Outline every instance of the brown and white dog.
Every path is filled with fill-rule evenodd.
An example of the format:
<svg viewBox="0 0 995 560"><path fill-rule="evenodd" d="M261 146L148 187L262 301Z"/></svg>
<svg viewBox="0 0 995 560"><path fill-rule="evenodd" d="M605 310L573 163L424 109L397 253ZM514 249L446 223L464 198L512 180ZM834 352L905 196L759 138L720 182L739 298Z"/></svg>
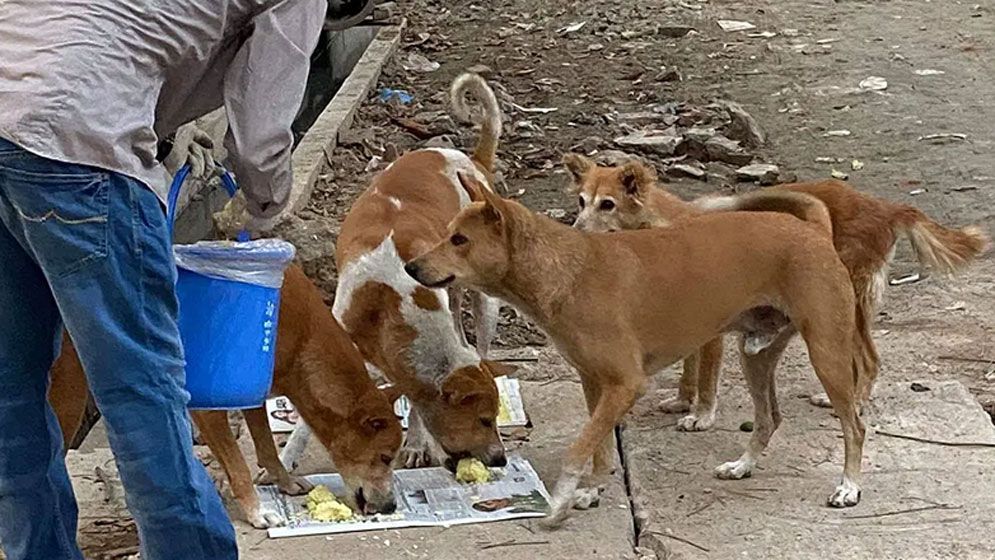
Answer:
<svg viewBox="0 0 995 560"><path fill-rule="evenodd" d="M854 297L847 273L823 227L782 214L743 212L714 213L681 222L673 227L613 233L587 233L558 223L492 193L470 175L460 175L474 202L449 225L447 238L407 265L407 271L424 285L437 288L456 283L503 299L533 317L581 376L591 418L567 454L552 500L551 525L563 521L571 505L589 505L611 468L611 438L614 428L644 391L648 378L664 367L685 357L736 324L743 313L760 306L772 306L786 315L808 345L810 359L841 421L846 449L843 479L828 500L835 507L854 506L860 499L859 477L864 431L856 406L856 380L865 361L854 315ZM716 476L733 479L748 477L781 419L776 400L774 369L788 339L783 336L754 355L743 353L744 374L749 382L755 408L755 430L741 459L718 466ZM586 465L593 458L593 479L578 491Z"/></svg>
<svg viewBox="0 0 995 560"><path fill-rule="evenodd" d="M822 219L805 213L811 208L799 195L817 198L828 209L835 248L849 273L856 296L856 315L858 328L868 352L867 377L860 380L858 396L862 405L870 398L878 370L878 358L870 332L886 281L888 265L893 255L899 234L909 238L921 265L949 275L965 267L988 247L989 239L979 227L971 226L957 230L944 227L913 207L865 195L844 182L833 180L786 184L751 192L745 195L704 197L689 203L659 187L653 169L635 159L618 166L602 167L579 154L565 154L564 163L572 178L572 188L577 195L580 211L575 226L588 231L610 231L672 226L686 218L716 211L774 211L791 213L802 219ZM678 396L662 405L669 411L678 412L693 409L692 413L679 420L678 429L689 431L707 430L714 424L718 376L722 353L722 340L716 338L685 359ZM767 314L768 321L747 335L745 344L749 352L774 341L787 319L779 314ZM825 394L812 397L813 404L829 406Z"/></svg>
<svg viewBox="0 0 995 560"><path fill-rule="evenodd" d="M423 288L403 271L405 263L446 237L446 224L471 201L457 179L457 172L470 173L486 184L491 180L501 128L501 115L494 93L480 76L465 73L455 79L451 91L454 114L464 120L477 120L482 128L472 157L453 149L421 149L404 154L381 172L353 205L343 223L335 251L339 276L333 312L370 364L379 369L414 405L407 441L402 449L402 462L410 467L427 465L432 457L431 450L441 448L446 465L454 468L457 460L472 456L491 466L505 465L505 451L495 424L500 402L493 377L507 374L511 369L482 358L496 325L497 302L480 293L473 294L478 350L468 346L461 335L458 303L451 305L447 290ZM483 114L473 117L465 98L469 92L482 106Z"/></svg>
<svg viewBox="0 0 995 560"><path fill-rule="evenodd" d="M394 512L395 506L392 464L401 444L401 427L391 405L397 394L392 390L378 390L366 370L363 359L324 303L320 291L295 264L287 270L282 288L272 393L287 396L330 454L350 493L345 498L355 510L369 514ZM203 438L224 469L235 497L250 523L257 528L273 527L283 521L276 513L262 511L249 468L229 425L226 411L191 411L192 416ZM65 336L62 353L53 367L49 398L68 442L76 432L87 397L87 386L83 370L69 338ZM264 470L258 482L276 484L282 492L294 495L309 491L311 486L305 479L289 475L279 459L264 407L244 411L259 463Z"/></svg>

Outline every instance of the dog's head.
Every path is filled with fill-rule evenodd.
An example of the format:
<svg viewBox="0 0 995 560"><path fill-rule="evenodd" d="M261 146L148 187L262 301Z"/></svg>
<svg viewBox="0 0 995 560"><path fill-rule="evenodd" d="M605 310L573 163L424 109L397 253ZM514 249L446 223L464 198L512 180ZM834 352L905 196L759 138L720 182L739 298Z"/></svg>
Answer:
<svg viewBox="0 0 995 560"><path fill-rule="evenodd" d="M409 262L405 267L408 274L425 286L439 288L454 282L460 285L485 291L505 276L509 268L510 262L508 223L510 216L506 201L469 175L461 172L457 175L463 187L470 196L471 204L463 209L449 224L447 237L426 253Z"/></svg>
<svg viewBox="0 0 995 560"><path fill-rule="evenodd" d="M445 453L445 466L454 472L458 460L469 457L475 458L489 466L498 467L506 465L505 450L497 429L497 418L499 410L499 397L494 378L511 373L514 369L499 363L482 360L479 364L458 368L440 380L437 393L432 398L415 401L419 414L427 429Z"/></svg>
<svg viewBox="0 0 995 560"><path fill-rule="evenodd" d="M573 226L586 231L600 232L635 229L641 228L646 221L646 204L650 189L654 188L656 177L654 170L634 158L618 166L606 167L599 166L585 156L567 152L562 160L571 178L570 191L577 195L579 213Z"/></svg>
<svg viewBox="0 0 995 560"><path fill-rule="evenodd" d="M392 464L402 443L402 430L400 422L394 413L393 404L400 394L392 387L377 389L371 386L356 398L350 397L351 401L342 415L331 414L308 420L310 426L329 452L349 492L347 499L355 510L365 514L394 513L396 506L393 489L393 473ZM342 395L331 395L335 388L325 387L323 392L317 394L318 400L343 399Z"/></svg>

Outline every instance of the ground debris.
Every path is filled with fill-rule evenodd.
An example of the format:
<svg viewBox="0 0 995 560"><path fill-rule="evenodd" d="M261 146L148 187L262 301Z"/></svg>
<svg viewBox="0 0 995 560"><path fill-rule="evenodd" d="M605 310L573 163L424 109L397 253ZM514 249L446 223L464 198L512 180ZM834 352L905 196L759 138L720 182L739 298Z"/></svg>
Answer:
<svg viewBox="0 0 995 560"><path fill-rule="evenodd" d="M780 174L780 168L776 165L759 163L743 166L736 170L736 178L740 181L748 181L757 182L762 185L772 185L776 183Z"/></svg>

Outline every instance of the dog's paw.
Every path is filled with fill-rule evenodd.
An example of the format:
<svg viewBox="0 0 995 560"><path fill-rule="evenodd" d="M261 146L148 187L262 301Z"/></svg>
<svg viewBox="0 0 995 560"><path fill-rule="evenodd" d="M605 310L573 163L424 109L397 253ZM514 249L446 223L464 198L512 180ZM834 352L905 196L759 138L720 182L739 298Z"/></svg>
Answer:
<svg viewBox="0 0 995 560"><path fill-rule="evenodd" d="M248 522L256 529L265 529L283 526L285 522L284 518L275 512L269 511L263 511L260 509L249 513L247 515Z"/></svg>
<svg viewBox="0 0 995 560"><path fill-rule="evenodd" d="M737 461L727 462L715 468L714 473L717 478L727 480L737 480L750 477L752 473L753 466L748 461L738 460Z"/></svg>
<svg viewBox="0 0 995 560"><path fill-rule="evenodd" d="M314 485L305 478L297 476L291 476L287 479L276 484L283 494L294 496L306 494L314 488Z"/></svg>
<svg viewBox="0 0 995 560"><path fill-rule="evenodd" d="M819 393L809 397L809 403L812 405L823 408L832 408L832 404L827 394L825 393Z"/></svg>
<svg viewBox="0 0 995 560"><path fill-rule="evenodd" d="M561 528L568 516L572 505L569 501L558 502L554 500L551 504L550 514L546 517L539 520L539 525L546 530L555 530Z"/></svg>
<svg viewBox="0 0 995 560"><path fill-rule="evenodd" d="M686 398L675 396L661 401L660 408L663 412L670 413L680 413L689 411L692 403Z"/></svg>
<svg viewBox="0 0 995 560"><path fill-rule="evenodd" d="M433 466L433 456L428 445L416 445L406 445L401 448L398 454L397 463L405 468L420 468Z"/></svg>
<svg viewBox="0 0 995 560"><path fill-rule="evenodd" d="M861 496L861 491L858 485L845 478L835 490L828 500L828 506L836 508L852 507L859 503Z"/></svg>
<svg viewBox="0 0 995 560"><path fill-rule="evenodd" d="M697 432L706 431L712 428L715 422L715 412L703 415L691 414L685 416L678 420L676 428L678 431L689 432Z"/></svg>
<svg viewBox="0 0 995 560"><path fill-rule="evenodd" d="M574 493L573 508L579 510L586 510L599 507L602 488L598 487L590 487L588 488L578 488Z"/></svg>

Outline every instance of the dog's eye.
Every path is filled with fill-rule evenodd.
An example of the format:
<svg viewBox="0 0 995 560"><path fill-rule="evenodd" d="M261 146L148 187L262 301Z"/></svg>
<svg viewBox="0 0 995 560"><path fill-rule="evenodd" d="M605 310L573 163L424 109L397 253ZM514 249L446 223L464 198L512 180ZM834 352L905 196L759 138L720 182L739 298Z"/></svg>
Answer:
<svg viewBox="0 0 995 560"><path fill-rule="evenodd" d="M578 202L579 208L583 209L585 206L585 201L582 195L578 198Z"/></svg>
<svg viewBox="0 0 995 560"><path fill-rule="evenodd" d="M393 459L390 455L384 454L380 456L381 460L385 465L389 466L393 463Z"/></svg>
<svg viewBox="0 0 995 560"><path fill-rule="evenodd" d="M480 420L481 425L486 428L489 429L493 428L493 424L494 425L492 420L488 418L484 418Z"/></svg>
<svg viewBox="0 0 995 560"><path fill-rule="evenodd" d="M468 238L460 233L456 233L451 236L450 241L453 246L459 246L463 245L468 242Z"/></svg>
<svg viewBox="0 0 995 560"><path fill-rule="evenodd" d="M599 205L599 209L603 211L612 211L615 207L615 202L610 199L606 199L601 201Z"/></svg>

